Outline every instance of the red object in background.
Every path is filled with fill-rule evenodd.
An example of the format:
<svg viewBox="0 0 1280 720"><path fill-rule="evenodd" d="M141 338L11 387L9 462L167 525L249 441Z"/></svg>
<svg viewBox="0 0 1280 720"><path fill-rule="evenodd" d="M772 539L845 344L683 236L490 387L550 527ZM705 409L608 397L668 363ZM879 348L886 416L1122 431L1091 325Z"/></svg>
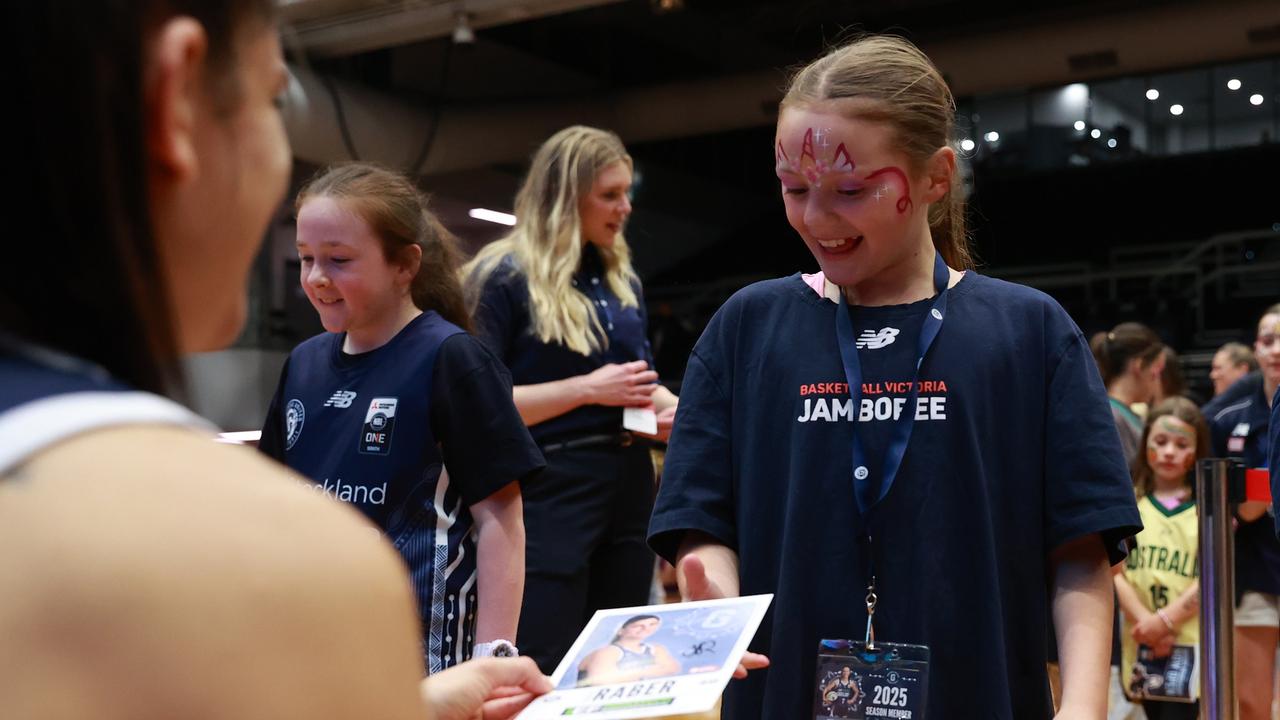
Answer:
<svg viewBox="0 0 1280 720"><path fill-rule="evenodd" d="M1269 471L1264 468L1246 469L1245 480L1245 497L1247 501L1272 502Z"/></svg>

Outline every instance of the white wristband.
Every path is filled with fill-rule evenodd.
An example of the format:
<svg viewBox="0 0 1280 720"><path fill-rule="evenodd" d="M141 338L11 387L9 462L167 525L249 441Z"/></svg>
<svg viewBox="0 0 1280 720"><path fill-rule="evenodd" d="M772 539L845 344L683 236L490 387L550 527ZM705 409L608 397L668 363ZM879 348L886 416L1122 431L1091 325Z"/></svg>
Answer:
<svg viewBox="0 0 1280 720"><path fill-rule="evenodd" d="M478 643L473 647L472 658L493 657L515 657L519 655L518 648L512 643L504 639L499 639L487 642Z"/></svg>

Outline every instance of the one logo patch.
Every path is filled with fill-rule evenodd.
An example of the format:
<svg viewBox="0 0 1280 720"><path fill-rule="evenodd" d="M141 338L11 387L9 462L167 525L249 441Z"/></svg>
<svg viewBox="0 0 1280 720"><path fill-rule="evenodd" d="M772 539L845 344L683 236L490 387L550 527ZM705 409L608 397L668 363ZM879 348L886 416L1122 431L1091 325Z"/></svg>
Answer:
<svg viewBox="0 0 1280 720"><path fill-rule="evenodd" d="M337 391L324 403L324 407L333 407L343 409L350 407L357 395L355 391Z"/></svg>
<svg viewBox="0 0 1280 720"><path fill-rule="evenodd" d="M886 327L877 332L870 330L864 330L855 343L856 347L860 349L878 349L893 343L900 332L897 328Z"/></svg>
<svg viewBox="0 0 1280 720"><path fill-rule="evenodd" d="M365 454L384 455L389 454L394 426L395 414L398 398L373 398L370 403L362 428L358 448L359 452Z"/></svg>
<svg viewBox="0 0 1280 720"><path fill-rule="evenodd" d="M291 449L299 438L303 428L305 417L305 409L303 403L297 399L292 399L287 402L285 415L286 431L286 450Z"/></svg>
<svg viewBox="0 0 1280 720"><path fill-rule="evenodd" d="M1250 423L1238 423L1232 431L1230 436L1237 437L1247 437L1251 428Z"/></svg>

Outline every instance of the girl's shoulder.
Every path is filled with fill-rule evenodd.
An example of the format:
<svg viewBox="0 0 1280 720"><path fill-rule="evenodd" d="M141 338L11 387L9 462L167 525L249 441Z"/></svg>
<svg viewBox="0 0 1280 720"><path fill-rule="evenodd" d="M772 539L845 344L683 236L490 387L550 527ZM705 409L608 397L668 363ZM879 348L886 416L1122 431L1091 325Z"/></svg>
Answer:
<svg viewBox="0 0 1280 720"><path fill-rule="evenodd" d="M199 702L210 717L260 717L262 707L288 708L287 715L327 716L326 708L375 704L390 717L410 717L418 668L402 659L415 657L413 605L397 554L356 513L311 491L305 481L247 448L216 444L205 436L177 427L131 426L86 433L49 449L0 482L0 586L14 589L0 596L0 635L8 638L0 653L24 658L24 667L8 689L41 688L54 680L74 697L88 697L110 717L153 716L141 709L160 702ZM307 650L296 639L319 636L358 664ZM67 644L19 628L65 627ZM145 666L150 679L144 688L115 671ZM359 686L404 689L384 697L362 696ZM354 669L365 681L342 677L338 668ZM139 638L139 642L110 642L119 637ZM201 677L198 694L189 683ZM249 652L255 663L239 662Z"/></svg>

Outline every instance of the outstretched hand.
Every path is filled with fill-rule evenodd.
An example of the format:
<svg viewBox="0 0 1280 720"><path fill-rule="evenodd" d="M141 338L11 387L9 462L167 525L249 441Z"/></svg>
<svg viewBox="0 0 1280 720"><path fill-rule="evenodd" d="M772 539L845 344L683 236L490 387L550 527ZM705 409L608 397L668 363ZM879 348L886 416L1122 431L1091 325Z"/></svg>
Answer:
<svg viewBox="0 0 1280 720"><path fill-rule="evenodd" d="M695 553L689 553L680 559L677 566L677 581L682 600L689 601L720 599L730 596L712 578L708 577L705 566ZM763 668L769 665L768 657L759 653L746 652L732 675L739 680L747 677L748 671Z"/></svg>
<svg viewBox="0 0 1280 720"><path fill-rule="evenodd" d="M506 720L512 717L537 697L553 689L550 680L539 671L535 663L529 658L482 658L470 660L430 676L423 680L420 691L431 717L437 720Z"/></svg>

